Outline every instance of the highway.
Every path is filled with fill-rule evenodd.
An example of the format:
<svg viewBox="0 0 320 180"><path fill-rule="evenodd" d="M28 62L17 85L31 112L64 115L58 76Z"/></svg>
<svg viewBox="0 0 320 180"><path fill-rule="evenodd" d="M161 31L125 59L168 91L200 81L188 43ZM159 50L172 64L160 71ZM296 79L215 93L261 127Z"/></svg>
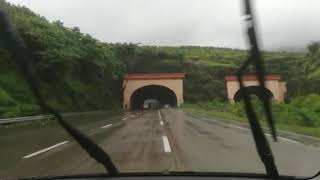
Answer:
<svg viewBox="0 0 320 180"><path fill-rule="evenodd" d="M189 114L180 109L174 109L170 108L166 109L145 111L142 113L134 113L126 115L116 122L107 121L104 123L100 121L92 131L88 131L88 135L107 152L109 153L113 161L120 171L162 171L166 170L177 171L205 171L228 172L248 172L265 173L264 168L256 152L251 132L246 128L218 123L213 119L212 121ZM79 146L75 141L62 135L56 142L37 149L23 153L13 165L0 172L0 177L16 177L40 175L57 175L83 173L88 173L105 172L104 168L89 157ZM279 142L275 143L269 140L274 153L279 172L284 175L308 176L312 175L320 169L320 149L312 146L281 137ZM14 147L19 149L19 144Z"/></svg>

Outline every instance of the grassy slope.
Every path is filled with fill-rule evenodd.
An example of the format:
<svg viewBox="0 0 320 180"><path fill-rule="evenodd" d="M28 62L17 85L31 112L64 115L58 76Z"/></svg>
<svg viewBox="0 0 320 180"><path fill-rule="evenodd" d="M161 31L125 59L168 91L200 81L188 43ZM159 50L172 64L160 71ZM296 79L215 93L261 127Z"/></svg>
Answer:
<svg viewBox="0 0 320 180"><path fill-rule="evenodd" d="M16 28L24 41L28 49L28 54L33 58L29 63L36 76L46 100L58 110L67 112L74 111L84 111L102 109L118 108L120 103L118 102L119 96L117 87L121 87L120 83L116 83L110 84L110 80L122 72L121 63L114 62L122 57L115 57L116 54L112 46L94 39L90 35L81 33L78 28L70 28L64 27L62 22L49 22L44 17L37 15L27 8L11 5L2 0L0 0L0 8L5 9L12 23ZM0 118L32 115L41 113L40 109L28 87L27 83L17 70L16 66L12 62L12 57L9 51L7 51L6 44L0 43Z"/></svg>
<svg viewBox="0 0 320 180"><path fill-rule="evenodd" d="M186 72L188 75L185 81L184 88L185 100L190 102L209 101L216 99L226 100L226 92L223 78L227 75L234 74L246 58L248 52L241 50L222 48L189 46L179 47L162 47L140 46L129 44L110 44L101 42L87 34L83 34L78 28L70 28L64 27L62 21L50 22L26 8L9 5L0 0L0 5L7 9L13 22L28 46L33 57L35 71L41 82L43 91L49 102L62 111L82 111L120 107L121 101L121 79L124 73ZM269 73L281 74L289 89L287 97L306 95L312 92L320 92L319 84L318 65L312 62L307 54L301 53L275 52L263 52L266 63L266 68ZM10 117L35 114L39 113L39 108L23 80L16 71L9 54L0 45L0 117Z"/></svg>

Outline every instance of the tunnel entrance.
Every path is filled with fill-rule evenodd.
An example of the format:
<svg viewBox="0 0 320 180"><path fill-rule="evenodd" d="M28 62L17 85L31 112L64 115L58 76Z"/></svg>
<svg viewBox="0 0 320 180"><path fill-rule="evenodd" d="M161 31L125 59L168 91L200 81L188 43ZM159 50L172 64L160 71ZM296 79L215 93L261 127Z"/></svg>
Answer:
<svg viewBox="0 0 320 180"><path fill-rule="evenodd" d="M147 85L149 86L145 86L138 89L132 94L130 102L131 102L131 109L135 110L138 109L143 109L146 104L144 103L152 100L157 100L159 103L157 107L161 107L165 105L165 104L169 104L172 108L173 107L177 106L177 98L174 92L170 89L166 87L158 85Z"/></svg>
<svg viewBox="0 0 320 180"><path fill-rule="evenodd" d="M148 99L144 101L143 106L144 109L155 109L159 108L160 102L158 100L154 99Z"/></svg>
<svg viewBox="0 0 320 180"><path fill-rule="evenodd" d="M274 97L271 91L265 88L261 90L260 89L258 86L247 86L249 87L245 87L246 91L251 95L255 95L256 96L260 99L265 95L270 98L273 99ZM234 100L237 102L243 99L243 94L242 96L243 90L242 91L241 89L237 91L234 97Z"/></svg>

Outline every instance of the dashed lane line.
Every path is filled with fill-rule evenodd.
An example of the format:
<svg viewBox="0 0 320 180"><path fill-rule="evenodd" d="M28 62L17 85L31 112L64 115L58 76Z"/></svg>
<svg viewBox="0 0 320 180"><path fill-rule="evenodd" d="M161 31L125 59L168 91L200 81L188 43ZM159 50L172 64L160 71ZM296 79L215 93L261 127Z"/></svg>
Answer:
<svg viewBox="0 0 320 180"><path fill-rule="evenodd" d="M123 121L127 119L127 117L126 117L122 119Z"/></svg>
<svg viewBox="0 0 320 180"><path fill-rule="evenodd" d="M23 159L27 159L38 155L46 152L53 149L63 145L69 143L69 141L64 141L59 143L44 149L38 151L31 154L27 155L21 158ZM112 124L108 124L104 126L99 127L102 129L107 128L111 126L112 126ZM99 131L95 131L97 132L94 132L88 135L93 135L99 133Z"/></svg>
<svg viewBox="0 0 320 180"><path fill-rule="evenodd" d="M44 149L38 151L34 153L27 155L21 158L23 159L27 159L38 155L53 149L65 144L66 144L70 141L64 141L59 143Z"/></svg>
<svg viewBox="0 0 320 180"><path fill-rule="evenodd" d="M163 139L164 151L168 153L171 152L171 149L168 138L166 137L168 136L162 136Z"/></svg>
<svg viewBox="0 0 320 180"><path fill-rule="evenodd" d="M105 129L103 128L107 128L113 125L111 124L106 125L99 128Z"/></svg>
<svg viewBox="0 0 320 180"><path fill-rule="evenodd" d="M162 117L159 109L158 111L159 118L161 121Z"/></svg>
<svg viewBox="0 0 320 180"><path fill-rule="evenodd" d="M164 150L166 153L170 153L171 152L171 148L169 142L168 137L164 135L163 137L162 135L163 142ZM160 110L158 110L159 120L160 120L160 124L162 127L164 123L163 122Z"/></svg>
<svg viewBox="0 0 320 180"><path fill-rule="evenodd" d="M115 124L110 124L100 127L100 129L104 129L112 126L114 127L119 125L120 124L124 122L119 122ZM104 131L99 131L99 128L93 130L95 131L90 133L89 132L89 136L91 136L95 135L99 133L102 133Z"/></svg>

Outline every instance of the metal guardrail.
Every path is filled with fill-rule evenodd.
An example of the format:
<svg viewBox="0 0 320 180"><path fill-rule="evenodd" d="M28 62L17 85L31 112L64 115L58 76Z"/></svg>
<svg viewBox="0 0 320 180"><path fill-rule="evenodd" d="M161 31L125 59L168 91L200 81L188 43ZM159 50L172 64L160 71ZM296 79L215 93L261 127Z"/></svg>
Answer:
<svg viewBox="0 0 320 180"><path fill-rule="evenodd" d="M51 115L40 115L38 116L34 116L22 117L12 118L8 118L0 119L0 124L6 124L13 123L22 122L31 121L38 120L51 119L55 118Z"/></svg>
<svg viewBox="0 0 320 180"><path fill-rule="evenodd" d="M55 117L52 115L40 115L36 116L30 116L24 117L10 118L6 118L0 119L0 125L3 124L17 123L22 122L38 120L52 119ZM105 112L103 111L86 111L88 112L73 113L75 112L66 113L62 113L63 116L66 117L70 116L86 114L100 112Z"/></svg>

